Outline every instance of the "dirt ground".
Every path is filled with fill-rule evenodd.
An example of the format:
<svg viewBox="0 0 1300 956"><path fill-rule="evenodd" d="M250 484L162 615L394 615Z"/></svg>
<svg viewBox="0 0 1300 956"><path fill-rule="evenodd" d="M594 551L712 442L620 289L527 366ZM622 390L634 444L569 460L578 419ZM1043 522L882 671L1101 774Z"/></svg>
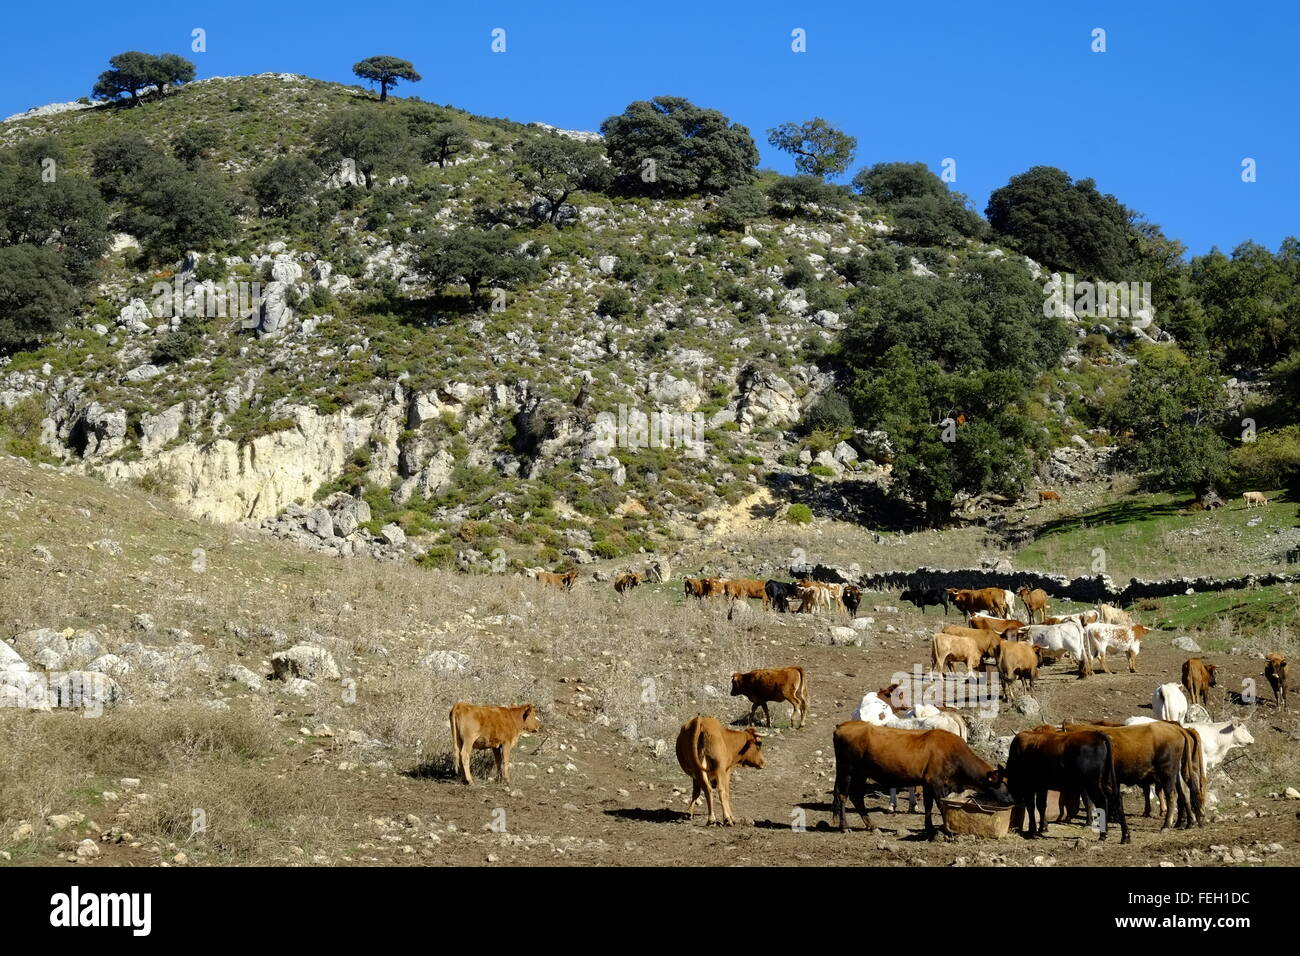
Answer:
<svg viewBox="0 0 1300 956"><path fill-rule="evenodd" d="M333 740L309 738L297 753L270 761L264 771L301 777L301 784L327 793L354 820L349 850L321 859L284 857L282 862L388 864L749 865L779 863L830 865L1211 865L1223 862L1300 865L1300 803L1253 793L1245 783L1218 778L1211 786L1219 801L1203 829L1160 831L1157 819L1141 817L1141 797L1128 789L1125 804L1133 835L1132 845L1120 846L1117 832L1105 843L1083 826L1054 824L1045 839L924 838L922 812L873 812L874 833L850 812L847 834L831 829L832 729L849 716L863 693L924 662L929 640L913 633L882 634L880 627L918 627L925 620L912 611L877 610L864 603L863 613L877 620L863 647L831 647L821 640L830 625L846 621L749 612L753 632L766 642L768 665L802 664L809 670L812 704L806 729L789 729L787 706L774 706L774 726L764 745L766 768L733 775L733 802L741 823L734 827L705 827L702 804L691 822L683 811L690 785L672 758L672 739L664 757L586 719L573 705L584 689L581 671L550 676L543 733L524 738L514 756L512 788L491 781L488 760L477 761L478 783L467 787L440 769L394 766L392 770L339 772ZM1098 674L1080 681L1067 662L1046 668L1035 693L1044 715L1028 717L1003 704L990 729L1004 735L1049 719L1118 718L1149 711L1150 690L1176 672L1185 654L1158 644L1144 650L1137 673ZM1233 777L1256 776L1295 749L1300 720L1266 705L1232 707L1221 698L1212 709L1215 718L1244 717L1258 743L1228 762ZM748 703L724 696L699 698L693 710L744 725ZM109 841L96 865L150 864L159 854ZM1251 658L1225 660L1226 687L1256 669ZM315 715L307 708L284 716L309 728ZM635 599L668 601L669 595L640 592ZM886 810L882 796L868 799L871 811Z"/></svg>

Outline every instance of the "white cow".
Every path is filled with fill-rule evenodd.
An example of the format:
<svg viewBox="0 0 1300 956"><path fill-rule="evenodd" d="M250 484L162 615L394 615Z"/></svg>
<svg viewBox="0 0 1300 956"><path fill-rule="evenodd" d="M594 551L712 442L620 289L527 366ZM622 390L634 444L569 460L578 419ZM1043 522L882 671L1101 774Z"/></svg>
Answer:
<svg viewBox="0 0 1300 956"><path fill-rule="evenodd" d="M1188 728L1196 731L1202 742L1202 750L1204 769L1207 773L1221 764L1229 751L1235 746L1253 745L1254 739L1243 722L1237 719L1221 723L1207 722L1188 723Z"/></svg>
<svg viewBox="0 0 1300 956"><path fill-rule="evenodd" d="M1106 663L1106 655L1110 650L1121 651L1126 654L1129 671L1136 674L1136 662L1140 649L1141 639L1152 629L1136 624L1128 625L1108 624L1098 622L1086 625L1085 632L1088 654L1099 661L1103 670L1109 673Z"/></svg>
<svg viewBox="0 0 1300 956"><path fill-rule="evenodd" d="M1053 652L1070 652L1079 662L1080 674L1091 673L1091 664L1087 652L1084 628L1079 622L1071 620L1060 624L1048 625L1026 625L1015 632L1017 640L1023 640Z"/></svg>
<svg viewBox="0 0 1300 956"><path fill-rule="evenodd" d="M1009 619L1018 619L1018 614L1016 602L1017 595L1011 590L1003 589L1003 593L1006 601Z"/></svg>
<svg viewBox="0 0 1300 956"><path fill-rule="evenodd" d="M1188 701L1182 687L1177 683L1172 682L1160 685L1154 691L1152 701L1152 709L1154 716L1153 720L1165 720L1184 724L1188 709Z"/></svg>

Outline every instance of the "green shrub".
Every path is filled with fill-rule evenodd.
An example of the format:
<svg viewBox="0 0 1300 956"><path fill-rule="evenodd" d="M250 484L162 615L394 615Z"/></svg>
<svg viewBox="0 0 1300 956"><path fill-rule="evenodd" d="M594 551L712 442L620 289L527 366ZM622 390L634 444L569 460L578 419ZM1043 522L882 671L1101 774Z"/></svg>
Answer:
<svg viewBox="0 0 1300 956"><path fill-rule="evenodd" d="M801 503L796 503L788 506L785 513L785 520L793 524L800 525L811 523L813 516L812 512L809 506Z"/></svg>

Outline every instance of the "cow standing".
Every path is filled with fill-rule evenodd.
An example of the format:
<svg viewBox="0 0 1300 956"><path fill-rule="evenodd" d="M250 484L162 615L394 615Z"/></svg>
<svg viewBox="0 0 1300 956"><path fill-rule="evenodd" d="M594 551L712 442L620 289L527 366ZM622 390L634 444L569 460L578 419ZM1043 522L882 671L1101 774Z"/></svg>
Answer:
<svg viewBox="0 0 1300 956"><path fill-rule="evenodd" d="M509 784L509 753L521 734L538 732L541 728L535 707L531 704L512 707L496 707L475 705L458 701L449 712L454 772L461 773L464 784L473 784L473 778L470 766L473 749L490 749L494 751L498 781Z"/></svg>
<svg viewBox="0 0 1300 956"><path fill-rule="evenodd" d="M1287 710L1287 680L1288 662L1282 654L1274 653L1267 656L1264 675L1272 690L1276 705L1283 710Z"/></svg>
<svg viewBox="0 0 1300 956"><path fill-rule="evenodd" d="M1104 808L1100 838L1105 841L1110 822L1118 822L1121 828L1121 843L1129 843L1130 839L1114 764L1112 745L1108 737L1099 730L1065 732L1053 730L1035 730L1019 732L1011 743L1006 771L1011 794L1024 810L1027 839L1045 835L1047 827L1046 812L1047 792L1052 789L1062 793L1082 793L1090 819L1094 805ZM1035 811L1039 819L1035 825Z"/></svg>
<svg viewBox="0 0 1300 956"><path fill-rule="evenodd" d="M700 715L683 723L676 741L676 751L680 767L693 780L693 792L688 807L688 815L693 817L694 808L701 795L705 795L708 811L707 825L717 823L714 798L715 791L722 804L723 824L731 826L734 822L730 799L730 775L735 766L746 766L761 770L764 766L761 740L753 727L740 731L724 728L716 718Z"/></svg>
<svg viewBox="0 0 1300 956"><path fill-rule="evenodd" d="M751 703L750 722L756 723L757 708L761 706L766 716L768 728L772 726L768 702L789 702L792 707L790 723L793 729L797 715L800 728L806 723L808 703L808 682L804 667L771 668L732 674L731 696L745 696Z"/></svg>

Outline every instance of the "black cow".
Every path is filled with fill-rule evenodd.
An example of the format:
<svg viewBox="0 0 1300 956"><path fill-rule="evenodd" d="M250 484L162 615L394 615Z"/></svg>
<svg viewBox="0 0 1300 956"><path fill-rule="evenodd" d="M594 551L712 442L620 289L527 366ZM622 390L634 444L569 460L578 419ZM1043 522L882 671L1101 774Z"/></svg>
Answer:
<svg viewBox="0 0 1300 956"><path fill-rule="evenodd" d="M767 602L779 612L784 613L789 610L789 603L791 599L796 599L795 584L773 580L767 580L764 585L764 590Z"/></svg>
<svg viewBox="0 0 1300 956"><path fill-rule="evenodd" d="M945 589L939 588L911 588L903 590L900 600L908 602L919 608L924 613L927 606L932 605L942 606L946 617L952 599Z"/></svg>
<svg viewBox="0 0 1300 956"><path fill-rule="evenodd" d="M846 585L843 590L842 601L846 609L851 617L856 617L862 598L862 589L856 586L850 585Z"/></svg>
<svg viewBox="0 0 1300 956"><path fill-rule="evenodd" d="M1130 839L1114 762L1111 742L1105 733L1095 730L1062 731L1046 727L1018 733L1011 744L1006 769L1007 782L1012 796L1024 810L1027 839L1045 835L1047 826L1045 813L1048 790L1083 795L1089 819L1094 805L1104 808L1100 839L1106 840L1108 824L1118 822L1121 828L1121 843L1129 843ZM1035 827L1035 808L1038 814L1038 823Z"/></svg>

